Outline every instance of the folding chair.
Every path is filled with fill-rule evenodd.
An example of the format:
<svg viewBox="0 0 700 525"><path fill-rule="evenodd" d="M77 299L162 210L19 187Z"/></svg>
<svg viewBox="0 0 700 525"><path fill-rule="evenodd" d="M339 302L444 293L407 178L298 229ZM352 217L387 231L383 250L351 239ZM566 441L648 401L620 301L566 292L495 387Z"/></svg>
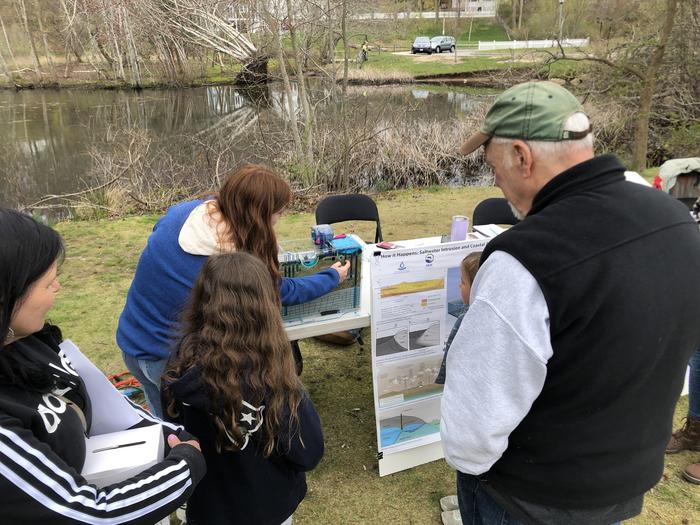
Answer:
<svg viewBox="0 0 700 525"><path fill-rule="evenodd" d="M488 198L478 203L474 210L472 223L473 225L496 224L504 224L515 225L520 221L514 215L509 206L506 198Z"/></svg>
<svg viewBox="0 0 700 525"><path fill-rule="evenodd" d="M369 196L361 194L346 194L342 195L334 195L324 198L317 206L315 213L316 224L331 224L351 220L371 221L376 222L375 243L383 241L380 220L378 210L376 204Z"/></svg>
<svg viewBox="0 0 700 525"><path fill-rule="evenodd" d="M350 220L371 221L376 223L374 243L383 242L380 219L376 204L369 196L361 194L342 194L329 196L320 201L315 212L316 224L332 224ZM317 337L318 339L336 344L344 345L356 341L361 346L365 345L360 334L360 330L356 329Z"/></svg>

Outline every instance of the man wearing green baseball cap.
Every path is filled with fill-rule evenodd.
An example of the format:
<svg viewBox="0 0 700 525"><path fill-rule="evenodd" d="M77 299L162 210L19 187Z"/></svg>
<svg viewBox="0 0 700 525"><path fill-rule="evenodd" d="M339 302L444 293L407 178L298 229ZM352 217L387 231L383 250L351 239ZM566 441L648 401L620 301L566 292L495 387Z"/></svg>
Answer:
<svg viewBox="0 0 700 525"><path fill-rule="evenodd" d="M574 94L551 82L529 82L510 88L496 98L480 129L461 146L461 153L468 154L484 145L485 160L494 170L495 180L521 222L487 243L471 292L470 307L448 353L442 408L441 435L446 461L457 470L459 510L443 512L444 523L553 523L609 525L641 513L644 494L660 480L676 400L680 392L688 360L700 341L700 278L700 236L685 207L667 194L625 180L625 168L614 155L594 156L591 123Z"/></svg>

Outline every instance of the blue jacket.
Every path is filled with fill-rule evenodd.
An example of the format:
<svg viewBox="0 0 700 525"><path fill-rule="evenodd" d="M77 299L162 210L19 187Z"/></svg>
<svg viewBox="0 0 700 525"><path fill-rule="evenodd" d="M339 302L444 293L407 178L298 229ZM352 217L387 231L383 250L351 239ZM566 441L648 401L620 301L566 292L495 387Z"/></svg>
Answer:
<svg viewBox="0 0 700 525"><path fill-rule="evenodd" d="M445 343L443 359L441 365L438 375L435 380L435 383L440 384L445 384L446 374L446 361L448 352L453 340L455 336L470 305L465 305L461 313L458 317Z"/></svg>
<svg viewBox="0 0 700 525"><path fill-rule="evenodd" d="M267 459L262 454L266 440L263 420L266 415L263 404L250 399L244 403L239 425L245 439L242 450L216 452L217 429L211 414L215 409L207 394L198 368L192 368L174 382L164 380L163 391L173 397L178 415L177 420L198 437L207 466L207 474L197 487L187 503L187 522L193 525L278 525L291 516L305 496L307 489L305 472L316 467L325 452L320 420L310 399L305 393L298 407L298 425L292 425L287 411L281 416L282 424L277 434L277 450Z"/></svg>
<svg viewBox="0 0 700 525"><path fill-rule="evenodd" d="M124 352L138 359L155 360L167 358L170 354L180 315L190 295L191 289L207 256L193 255L183 251L178 242L180 231L192 211L204 201L194 200L175 205L156 223L139 260L118 325L116 336L118 346ZM298 278L282 278L280 284L281 304L289 306L310 301L333 290L339 283L338 271L329 268L310 276Z"/></svg>

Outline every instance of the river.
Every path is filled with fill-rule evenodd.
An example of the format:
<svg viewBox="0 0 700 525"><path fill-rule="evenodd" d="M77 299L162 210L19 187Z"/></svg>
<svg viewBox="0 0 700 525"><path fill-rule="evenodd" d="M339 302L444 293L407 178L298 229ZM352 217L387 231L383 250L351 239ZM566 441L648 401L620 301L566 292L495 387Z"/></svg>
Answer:
<svg viewBox="0 0 700 525"><path fill-rule="evenodd" d="M0 206L28 205L47 195L77 192L94 185L100 171L109 169L100 153L108 150L127 133L138 133L148 139L148 156L164 151L184 167L221 148L229 148L236 162L275 162L274 140L268 149L260 149L256 135L273 131L279 136L287 136L290 112L280 84L272 84L253 91L227 86L158 90L0 90ZM449 130L452 122L466 115L490 97L437 86L413 86L351 87L347 98L354 120L363 118L374 127L377 121L391 116L416 125L427 122L443 123L445 141L455 141ZM338 119L336 91L320 84L312 84L312 98L318 120L328 125L328 119Z"/></svg>

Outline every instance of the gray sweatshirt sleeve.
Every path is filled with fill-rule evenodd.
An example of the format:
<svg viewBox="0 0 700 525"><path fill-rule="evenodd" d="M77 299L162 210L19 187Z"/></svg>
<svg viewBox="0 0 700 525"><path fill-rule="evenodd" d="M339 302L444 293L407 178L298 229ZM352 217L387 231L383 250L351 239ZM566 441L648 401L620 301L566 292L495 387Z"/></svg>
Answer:
<svg viewBox="0 0 700 525"><path fill-rule="evenodd" d="M464 473L477 475L488 471L507 448L509 435L523 419L542 389L546 375L546 364L552 354L549 327L549 313L542 291L533 276L512 255L496 250L479 270L473 284L470 300L470 307L452 343L446 362L447 374L442 401L441 437L445 458L449 465Z"/></svg>

